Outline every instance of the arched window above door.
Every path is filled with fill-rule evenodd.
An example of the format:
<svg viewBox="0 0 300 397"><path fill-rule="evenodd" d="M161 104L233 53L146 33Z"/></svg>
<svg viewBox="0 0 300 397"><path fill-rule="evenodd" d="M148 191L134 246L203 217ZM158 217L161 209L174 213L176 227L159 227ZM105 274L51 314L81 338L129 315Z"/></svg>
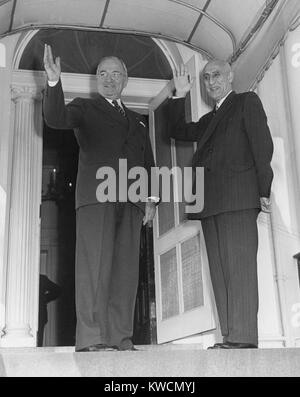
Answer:
<svg viewBox="0 0 300 397"><path fill-rule="evenodd" d="M149 37L138 36L127 34L85 31L81 30L42 29L31 39L23 53L19 65L19 69L32 70L44 70L43 65L43 52L45 43L51 45L55 56L61 56L62 71L68 73L95 74L99 60L104 56L114 55L122 58L127 66L129 76L132 77L154 79L168 79L172 78L172 70L166 57L158 45Z"/></svg>

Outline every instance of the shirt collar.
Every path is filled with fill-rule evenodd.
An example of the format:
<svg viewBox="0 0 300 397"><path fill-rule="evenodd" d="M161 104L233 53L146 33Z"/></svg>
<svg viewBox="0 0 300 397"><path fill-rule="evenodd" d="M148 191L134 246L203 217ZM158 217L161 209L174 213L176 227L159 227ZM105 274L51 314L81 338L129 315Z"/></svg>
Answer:
<svg viewBox="0 0 300 397"><path fill-rule="evenodd" d="M121 102L121 99L119 98L117 99L116 100L119 106L123 108L123 106ZM112 102L113 100L108 98L104 98L113 106Z"/></svg>
<svg viewBox="0 0 300 397"><path fill-rule="evenodd" d="M227 95L220 100L221 101L216 102L216 109L219 109L222 104L226 99L232 91L233 90L229 91Z"/></svg>

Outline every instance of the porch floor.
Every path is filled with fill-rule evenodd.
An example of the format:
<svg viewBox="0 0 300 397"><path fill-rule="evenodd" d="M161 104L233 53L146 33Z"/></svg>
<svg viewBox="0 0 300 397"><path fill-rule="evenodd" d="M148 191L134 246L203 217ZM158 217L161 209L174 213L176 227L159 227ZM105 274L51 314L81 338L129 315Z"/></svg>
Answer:
<svg viewBox="0 0 300 397"><path fill-rule="evenodd" d="M0 348L0 377L6 377L216 377L300 377L300 348L249 349L239 350L202 350L200 345L165 345L152 346L136 346L140 351L78 353L74 353L74 347L13 348Z"/></svg>

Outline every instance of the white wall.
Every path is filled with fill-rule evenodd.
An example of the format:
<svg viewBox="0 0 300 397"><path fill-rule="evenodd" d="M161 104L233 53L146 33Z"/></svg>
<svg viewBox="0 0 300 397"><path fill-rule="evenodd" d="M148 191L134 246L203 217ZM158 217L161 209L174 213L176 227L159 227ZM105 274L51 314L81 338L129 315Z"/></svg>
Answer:
<svg viewBox="0 0 300 397"><path fill-rule="evenodd" d="M283 331L287 346L299 346L300 330L300 324L296 318L300 300L299 281L297 263L293 256L300 251L300 217L299 206L300 198L299 189L300 143L299 134L300 120L299 115L300 103L299 86L300 88L299 70L297 76L291 62L293 54L291 50L296 42L300 42L300 28L295 31L289 33L287 41L283 47L262 80L257 87L257 91L264 105L273 138L275 149L272 164L274 172L274 180L272 188L273 204L272 216L270 220L272 226L270 236L273 242L273 256L274 278L279 299L278 309L281 314ZM270 299L261 291L263 304L260 319L263 330L273 329L272 323L268 321L268 304ZM265 237L261 243L266 246L267 242ZM261 269L266 265L261 262ZM265 271L261 270L262 279Z"/></svg>

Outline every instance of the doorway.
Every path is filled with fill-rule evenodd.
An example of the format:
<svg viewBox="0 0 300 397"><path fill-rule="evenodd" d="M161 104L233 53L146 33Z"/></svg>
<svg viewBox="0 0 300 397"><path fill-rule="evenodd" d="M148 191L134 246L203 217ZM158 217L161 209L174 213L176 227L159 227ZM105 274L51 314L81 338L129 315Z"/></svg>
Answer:
<svg viewBox="0 0 300 397"><path fill-rule="evenodd" d="M75 306L75 290L74 286L75 278L75 244L76 240L75 217L75 189L78 158L78 146L72 130L53 130L44 124L43 139L43 162L42 185L41 226L41 249L40 274L45 275L50 282L55 283L60 289L60 294L56 299L48 302L46 309L48 320L45 326L43 342L43 346L75 346L75 327L76 323ZM40 303L43 299L43 292L40 287ZM39 333L43 332L41 321L39 327ZM43 308L39 304L41 312Z"/></svg>
<svg viewBox="0 0 300 397"><path fill-rule="evenodd" d="M123 97L125 105L147 116L151 99L157 96L172 76L171 66L181 62L181 56L177 48L171 44L158 39L127 34L77 31L53 29L44 29L25 35L21 45L22 49L15 65L16 82L29 85L40 93L44 89L43 55L44 43L50 44L54 50L54 55L62 57L62 81L67 102L71 101L75 96L88 97L96 95L95 72L99 59L105 55L115 55L121 57L126 63L130 78ZM40 263L36 259L36 270L40 266L40 272L48 275L49 280L61 288L60 296L47 304L48 321L46 326L43 344L47 346L74 345L75 314L74 291L75 212L73 204L68 205L74 198L72 191L75 187L74 171L78 167L73 165L77 158L69 148L64 155L61 149L64 144L66 149L74 146L65 141L70 139L76 142L72 133L56 131L47 138L48 131L44 125L43 179L42 200L40 212L41 218L36 214L32 221L37 228L41 225ZM139 287L134 339L139 343L155 343L155 301L153 268L148 269L141 265L140 282L143 287ZM152 238L152 229L142 229L141 242L141 258L145 258L144 249ZM38 282L33 287L37 302ZM38 311L31 305L34 320ZM38 197L40 190L41 178L35 184L38 188ZM66 160L68 156L74 167L73 171ZM148 283L144 280L150 275L153 279ZM37 329L33 320L33 330ZM59 154L64 161L59 161ZM150 307L144 304L149 301Z"/></svg>

